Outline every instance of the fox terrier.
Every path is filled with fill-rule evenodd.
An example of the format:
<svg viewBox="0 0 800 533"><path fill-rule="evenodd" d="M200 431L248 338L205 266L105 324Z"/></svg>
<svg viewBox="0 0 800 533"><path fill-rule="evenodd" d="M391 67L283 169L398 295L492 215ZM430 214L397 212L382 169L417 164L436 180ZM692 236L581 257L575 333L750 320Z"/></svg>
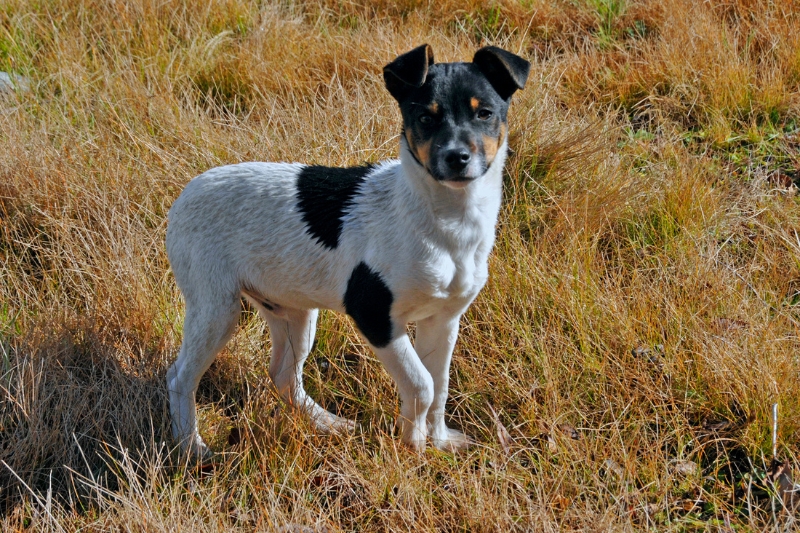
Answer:
<svg viewBox="0 0 800 533"><path fill-rule="evenodd" d="M507 113L512 95L526 84L530 65L525 59L492 45L477 50L471 62L435 64L431 47L424 44L396 58L383 69L386 88L398 102L403 120L399 159L359 167L337 168L299 164L250 162L214 168L191 180L169 211L166 244L170 264L186 305L183 340L177 360L166 373L173 433L185 451L202 456L210 454L197 429L195 395L201 377L235 331L241 308L240 298L245 297L269 326L272 350L268 373L281 397L291 406L307 414L320 431L351 432L356 423L326 411L304 391L302 369L313 344L319 307L346 313L397 384L401 403L399 426L402 443L422 451L428 438L435 448L453 451L468 447L471 439L444 424L450 365L461 316L485 284L502 194L502 174L508 143ZM407 323L416 322L415 344L407 337Z"/></svg>

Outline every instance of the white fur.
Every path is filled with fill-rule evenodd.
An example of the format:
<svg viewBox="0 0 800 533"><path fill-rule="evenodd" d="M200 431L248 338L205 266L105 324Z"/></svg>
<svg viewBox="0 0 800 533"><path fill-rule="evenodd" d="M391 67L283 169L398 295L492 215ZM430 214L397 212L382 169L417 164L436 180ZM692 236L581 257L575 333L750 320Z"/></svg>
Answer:
<svg viewBox="0 0 800 533"><path fill-rule="evenodd" d="M327 412L303 391L302 368L313 341L318 307L344 312L343 297L353 267L363 261L381 276L394 297L390 315L395 329L390 344L373 350L397 384L401 400L401 440L416 449L424 448L427 436L437 448L456 449L468 445L468 438L444 425L450 361L457 335L459 319L487 280L487 258L494 243L495 228L501 200L502 171L507 149L504 142L487 173L457 190L433 179L414 159L401 136L401 159L382 163L364 180L344 221L338 247L329 250L309 235L297 209L295 180L303 165L278 163L246 163L215 168L191 180L169 211L167 249L172 269L186 301L184 340L177 360L167 373L174 436L191 452L209 453L196 429L195 394L200 378L235 330L240 310L240 296L248 297L269 325L273 345L269 373L278 391L289 404L308 413L320 428L327 431L351 430L354 423ZM417 323L415 347L404 331L408 322ZM271 312L260 304L259 297L275 305Z"/></svg>

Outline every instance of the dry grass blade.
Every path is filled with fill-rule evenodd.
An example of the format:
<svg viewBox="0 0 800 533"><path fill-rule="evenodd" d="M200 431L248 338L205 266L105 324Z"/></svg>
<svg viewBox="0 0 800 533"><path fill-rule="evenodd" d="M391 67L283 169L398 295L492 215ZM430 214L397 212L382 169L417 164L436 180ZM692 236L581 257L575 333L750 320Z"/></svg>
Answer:
<svg viewBox="0 0 800 533"><path fill-rule="evenodd" d="M509 432L500 420L499 416L491 404L487 404L493 421L495 425L498 441L504 454L508 456L511 452L513 441Z"/></svg>

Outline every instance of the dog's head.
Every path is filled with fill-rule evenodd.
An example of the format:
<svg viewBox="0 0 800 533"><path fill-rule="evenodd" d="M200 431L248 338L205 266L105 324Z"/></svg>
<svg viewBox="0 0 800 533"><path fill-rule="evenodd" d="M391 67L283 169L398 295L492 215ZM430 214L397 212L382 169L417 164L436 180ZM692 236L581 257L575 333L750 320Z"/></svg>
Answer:
<svg viewBox="0 0 800 533"><path fill-rule="evenodd" d="M507 111L513 92L524 87L531 66L525 59L497 47L489 46L479 49L470 63L450 63L434 64L433 53L430 45L422 45L398 57L384 68L384 79L388 90L399 104L403 118L403 132L410 154L437 181L452 188L461 188L483 175L492 163L507 137Z"/></svg>

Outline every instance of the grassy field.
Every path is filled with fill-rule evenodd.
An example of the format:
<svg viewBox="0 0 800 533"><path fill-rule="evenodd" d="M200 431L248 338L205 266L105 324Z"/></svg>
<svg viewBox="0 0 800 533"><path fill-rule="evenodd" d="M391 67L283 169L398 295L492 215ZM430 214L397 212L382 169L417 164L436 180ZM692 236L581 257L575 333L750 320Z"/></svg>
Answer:
<svg viewBox="0 0 800 533"><path fill-rule="evenodd" d="M792 497L771 485L773 403L778 405L777 459L784 462L785 480L800 476L800 4L797 0L411 0L366 2L345 0L1 0L0 5L0 70L25 76L29 87L0 92L0 527L4 531L315 531L800 531L799 515L783 507ZM393 384L345 318L324 312L306 374L307 388L324 406L359 420L362 429L352 437L321 437L281 407L267 379L269 338L260 320L244 306L239 331L203 379L198 396L202 433L219 456L212 468L185 465L170 441L164 375L180 344L183 307L163 249L167 210L189 179L210 167L252 159L345 165L397 157L400 115L382 82L381 67L399 54L427 41L440 61L469 61L478 46L495 43L532 60L531 78L512 103L505 197L487 285L463 319L452 370L450 421L480 442L466 454L410 453L392 435L399 402Z"/></svg>

